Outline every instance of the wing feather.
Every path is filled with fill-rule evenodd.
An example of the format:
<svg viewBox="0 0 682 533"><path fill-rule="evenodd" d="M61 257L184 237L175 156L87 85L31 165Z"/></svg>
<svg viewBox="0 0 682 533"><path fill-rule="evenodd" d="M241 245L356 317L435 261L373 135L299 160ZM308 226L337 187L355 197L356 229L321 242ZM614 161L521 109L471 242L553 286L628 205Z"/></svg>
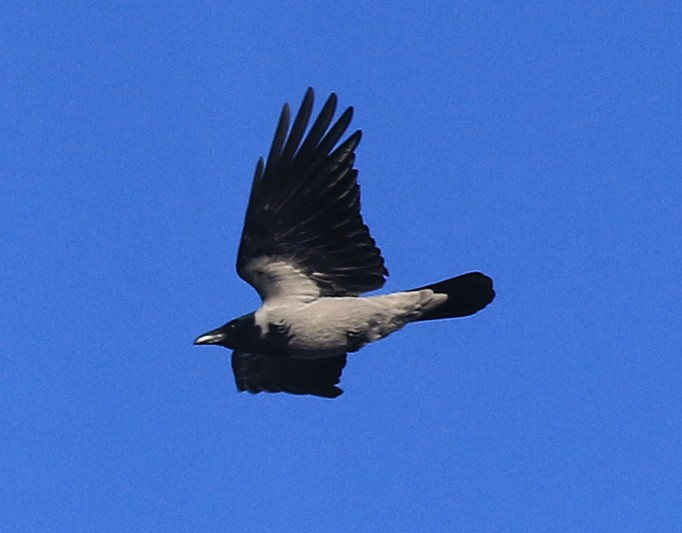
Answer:
<svg viewBox="0 0 682 533"><path fill-rule="evenodd" d="M337 95L331 95L306 134L306 129L311 118L314 98L313 89L308 89L291 128L289 106L285 105L280 116L267 160L260 159L256 167L237 262L237 271L242 278L254 286L264 300L274 294L281 296L287 291L271 285L281 281L283 272L290 272L297 277L306 277L317 289L318 295L356 295L379 288L384 284L387 273L381 253L360 215L360 191L357 181L357 171L354 167L355 151L361 139L361 131L356 131L340 142L352 119L353 109L348 107L334 123ZM276 275L271 275L269 264L288 265L287 269L279 268ZM288 283L287 288L304 286L300 281ZM311 297L310 287L305 285L304 292Z"/></svg>
<svg viewBox="0 0 682 533"><path fill-rule="evenodd" d="M342 390L336 386L339 382L346 360L346 354L322 358L294 358L250 353L246 352L234 351L232 357L232 365L238 390L245 391L255 394L261 392L284 392L301 395L306 394L330 398L335 398L341 394Z"/></svg>

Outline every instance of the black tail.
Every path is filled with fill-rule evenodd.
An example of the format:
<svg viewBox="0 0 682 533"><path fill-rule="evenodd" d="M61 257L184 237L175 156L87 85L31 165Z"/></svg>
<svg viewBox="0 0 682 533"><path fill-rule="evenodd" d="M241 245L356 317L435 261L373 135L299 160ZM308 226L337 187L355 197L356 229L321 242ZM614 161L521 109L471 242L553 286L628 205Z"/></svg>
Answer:
<svg viewBox="0 0 682 533"><path fill-rule="evenodd" d="M469 316L479 311L489 304L495 296L492 279L479 272L472 272L413 290L430 289L437 293L447 294L448 300L417 320L428 320Z"/></svg>

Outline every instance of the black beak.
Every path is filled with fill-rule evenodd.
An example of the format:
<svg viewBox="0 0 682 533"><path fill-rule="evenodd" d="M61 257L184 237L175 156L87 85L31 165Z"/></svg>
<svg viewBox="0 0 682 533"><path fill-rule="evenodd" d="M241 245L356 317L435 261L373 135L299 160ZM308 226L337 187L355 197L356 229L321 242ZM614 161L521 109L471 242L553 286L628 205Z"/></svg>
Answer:
<svg viewBox="0 0 682 533"><path fill-rule="evenodd" d="M220 344L224 339L224 334L219 330L213 330L208 332L201 335L194 340L194 345L203 345Z"/></svg>

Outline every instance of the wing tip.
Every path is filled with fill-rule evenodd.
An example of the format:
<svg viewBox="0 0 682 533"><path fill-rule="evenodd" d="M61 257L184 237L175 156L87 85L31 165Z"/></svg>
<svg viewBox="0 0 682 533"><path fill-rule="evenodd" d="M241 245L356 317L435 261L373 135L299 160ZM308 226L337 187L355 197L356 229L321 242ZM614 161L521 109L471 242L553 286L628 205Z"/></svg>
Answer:
<svg viewBox="0 0 682 533"><path fill-rule="evenodd" d="M271 390L258 387L250 387L238 382L237 382L236 386L239 393L247 392L252 395L256 395L265 392L272 394L283 393L291 394L299 396L312 396L329 399L334 399L343 394L344 390L337 386L332 386L328 388L302 391L288 390L280 389L282 390Z"/></svg>

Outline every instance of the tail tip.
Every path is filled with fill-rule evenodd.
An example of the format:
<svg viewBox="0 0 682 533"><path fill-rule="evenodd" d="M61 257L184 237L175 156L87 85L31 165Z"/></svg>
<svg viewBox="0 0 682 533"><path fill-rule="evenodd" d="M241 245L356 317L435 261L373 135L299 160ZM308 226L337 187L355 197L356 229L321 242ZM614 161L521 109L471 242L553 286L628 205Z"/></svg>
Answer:
<svg viewBox="0 0 682 533"><path fill-rule="evenodd" d="M431 290L437 293L445 294L449 297L446 302L423 316L420 320L463 317L472 315L483 309L492 302L496 295L492 278L480 272L471 272L421 288Z"/></svg>

